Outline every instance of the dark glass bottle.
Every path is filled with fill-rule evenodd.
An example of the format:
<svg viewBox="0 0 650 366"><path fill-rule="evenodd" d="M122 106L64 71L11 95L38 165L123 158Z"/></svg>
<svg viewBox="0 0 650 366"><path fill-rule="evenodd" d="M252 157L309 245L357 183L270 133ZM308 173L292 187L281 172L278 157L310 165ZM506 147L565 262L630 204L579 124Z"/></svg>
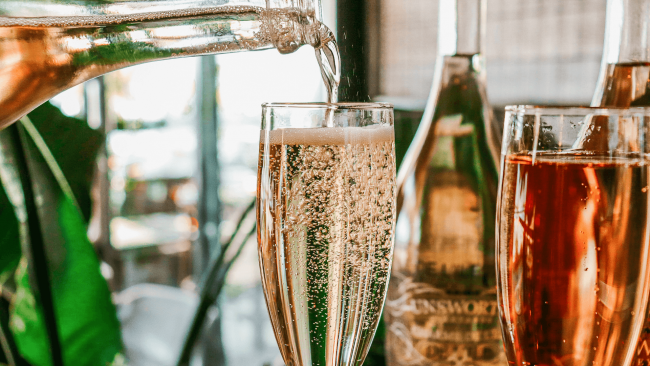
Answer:
<svg viewBox="0 0 650 366"><path fill-rule="evenodd" d="M487 101L485 63L482 53L485 19L485 0L452 0L440 2L439 29L439 49L432 88L422 121L398 174L398 213L393 271L385 311L387 327L386 349L389 366L411 366L445 364L502 365L506 362L502 346L497 314L494 241L497 181L498 142L491 125L492 112Z"/></svg>

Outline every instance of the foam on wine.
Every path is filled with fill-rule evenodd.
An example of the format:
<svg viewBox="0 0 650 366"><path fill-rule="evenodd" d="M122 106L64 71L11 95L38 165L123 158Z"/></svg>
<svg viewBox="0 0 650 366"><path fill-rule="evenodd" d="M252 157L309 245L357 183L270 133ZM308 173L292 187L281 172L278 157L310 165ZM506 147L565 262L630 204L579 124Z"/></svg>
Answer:
<svg viewBox="0 0 650 366"><path fill-rule="evenodd" d="M269 131L269 144L300 145L320 146L327 145L368 144L391 143L394 139L394 129L390 126L370 126L366 127L345 127L323 128L292 128L280 129ZM262 135L266 132L262 130Z"/></svg>

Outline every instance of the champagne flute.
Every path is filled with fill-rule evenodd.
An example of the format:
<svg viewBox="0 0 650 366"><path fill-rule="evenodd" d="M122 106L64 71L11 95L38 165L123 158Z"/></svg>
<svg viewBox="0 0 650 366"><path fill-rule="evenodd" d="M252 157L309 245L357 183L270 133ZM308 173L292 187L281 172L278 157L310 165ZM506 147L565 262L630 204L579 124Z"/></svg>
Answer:
<svg viewBox="0 0 650 366"><path fill-rule="evenodd" d="M396 190L395 185L395 155L392 105L371 103L339 104L316 104L264 104L263 111L257 193L258 239L262 280L268 309L278 345L287 366L355 366L363 363L376 329L383 307L392 261Z"/></svg>
<svg viewBox="0 0 650 366"><path fill-rule="evenodd" d="M521 106L507 108L501 161L502 167L497 214L497 272L500 318L507 357L511 365L630 366L645 317L649 290L648 241L648 184L650 143L646 140L650 125L650 108L550 108ZM608 141L594 149L575 142L580 140ZM582 125L603 125L609 128L590 128L586 136Z"/></svg>

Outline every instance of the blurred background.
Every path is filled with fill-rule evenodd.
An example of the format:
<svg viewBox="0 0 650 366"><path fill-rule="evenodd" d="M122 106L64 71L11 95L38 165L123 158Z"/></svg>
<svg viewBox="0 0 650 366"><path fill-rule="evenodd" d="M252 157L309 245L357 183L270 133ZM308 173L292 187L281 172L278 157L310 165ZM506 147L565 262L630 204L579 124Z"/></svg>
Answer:
<svg viewBox="0 0 650 366"><path fill-rule="evenodd" d="M261 104L265 102L303 102L324 101L326 96L312 48L304 47L294 54L282 55L274 50L157 62L121 70L64 92L51 101L66 115L85 119L90 126L105 133L105 147L100 154L93 193L94 207L89 233L102 258L102 273L109 282L123 323L124 339L135 365L165 365L165 349L169 343L179 347L197 302L198 287L220 242L231 236L240 217L255 198ZM603 44L605 0L488 0L487 49L488 94L497 116L495 123L502 123L504 104L589 104L596 85ZM342 101L389 101L396 106L397 151L405 151L419 122L430 89L436 55L438 0L322 0L325 24L336 31L343 59ZM231 268L217 306L210 310L203 340L208 345L202 357L222 359L229 365L282 365L269 322L261 287L255 235L247 238L243 250ZM165 331L159 321L172 311L180 320L179 324ZM381 349L369 358L369 364L381 364ZM224 347L209 346L214 336Z"/></svg>

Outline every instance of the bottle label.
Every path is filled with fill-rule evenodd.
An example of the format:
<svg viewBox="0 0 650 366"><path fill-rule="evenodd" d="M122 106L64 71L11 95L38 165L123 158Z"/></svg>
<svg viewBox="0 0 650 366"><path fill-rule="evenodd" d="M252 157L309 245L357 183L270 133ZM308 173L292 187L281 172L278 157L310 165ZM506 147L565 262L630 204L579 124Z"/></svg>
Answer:
<svg viewBox="0 0 650 366"><path fill-rule="evenodd" d="M501 341L496 294L472 295L450 295L427 284L412 282L410 278L401 282L397 290L398 297L393 300L387 300L385 310L389 328L386 342L389 355L389 365L428 366L433 362L440 362L446 365L502 365L506 362Z"/></svg>

